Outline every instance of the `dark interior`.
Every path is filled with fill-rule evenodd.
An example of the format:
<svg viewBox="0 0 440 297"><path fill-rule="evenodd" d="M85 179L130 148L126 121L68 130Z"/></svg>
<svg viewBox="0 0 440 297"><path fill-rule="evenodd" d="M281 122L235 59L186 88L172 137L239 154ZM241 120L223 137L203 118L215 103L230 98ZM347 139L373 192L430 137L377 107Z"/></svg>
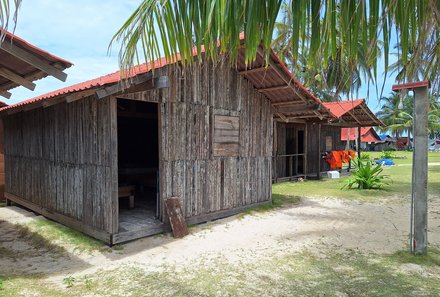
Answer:
<svg viewBox="0 0 440 297"><path fill-rule="evenodd" d="M299 154L303 154L304 152L304 130L298 130L297 145L298 143L297 149L297 153ZM304 156L299 156L298 159L298 173L304 173Z"/></svg>
<svg viewBox="0 0 440 297"><path fill-rule="evenodd" d="M286 128L286 147L285 151L286 155L295 155L291 157L285 157L285 171L287 176L292 176L299 175L304 173L304 156L295 156L298 154L304 154L304 128L296 126L291 126Z"/></svg>
<svg viewBox="0 0 440 297"><path fill-rule="evenodd" d="M142 220L144 216L153 217L158 217L157 201L158 193L158 170L159 166L158 137L158 105L153 103L122 99L118 99L117 106L118 151L118 167L119 201L120 226L123 214L126 218L127 211L132 216ZM134 197L134 205L130 205L129 195ZM127 187L130 194L121 194L126 192Z"/></svg>

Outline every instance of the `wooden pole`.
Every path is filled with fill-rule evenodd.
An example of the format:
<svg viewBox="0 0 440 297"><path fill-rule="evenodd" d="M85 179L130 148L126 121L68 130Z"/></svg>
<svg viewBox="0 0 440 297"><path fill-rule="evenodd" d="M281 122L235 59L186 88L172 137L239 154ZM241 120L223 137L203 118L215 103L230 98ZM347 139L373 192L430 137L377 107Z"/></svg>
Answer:
<svg viewBox="0 0 440 297"><path fill-rule="evenodd" d="M317 170L317 179L319 180L321 176L320 171L321 173L321 161L322 163L321 154L321 125L319 122L318 127L318 154L317 159L318 157Z"/></svg>
<svg viewBox="0 0 440 297"><path fill-rule="evenodd" d="M428 145L427 121L427 117L429 106L428 87L414 88L414 139L413 162L413 174L412 197L414 204L414 252L417 254L425 254L427 251L427 195L428 161L427 149Z"/></svg>
<svg viewBox="0 0 440 297"><path fill-rule="evenodd" d="M307 177L307 173L308 153L307 154L308 146L308 125L306 122L305 126L304 135L304 141L303 139L304 147L303 164L304 175L304 179L308 178Z"/></svg>
<svg viewBox="0 0 440 297"><path fill-rule="evenodd" d="M356 147L357 149L358 157L360 160L361 154L361 127L357 127L357 143Z"/></svg>

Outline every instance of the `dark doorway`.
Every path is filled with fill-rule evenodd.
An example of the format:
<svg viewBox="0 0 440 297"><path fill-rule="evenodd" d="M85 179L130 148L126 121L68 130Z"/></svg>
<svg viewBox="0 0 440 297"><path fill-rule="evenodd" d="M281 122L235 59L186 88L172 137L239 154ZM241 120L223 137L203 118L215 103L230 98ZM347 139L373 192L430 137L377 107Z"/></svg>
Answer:
<svg viewBox="0 0 440 297"><path fill-rule="evenodd" d="M119 218L119 226L120 232L130 231L156 224L159 211L158 206L159 147L158 126L158 104L124 99L118 99L117 104L118 157L118 174Z"/></svg>
<svg viewBox="0 0 440 297"><path fill-rule="evenodd" d="M304 130L298 130L297 137L297 154L304 154ZM299 173L303 174L304 172L304 155L300 155L302 156L298 156L298 160L297 167L298 165L297 173Z"/></svg>

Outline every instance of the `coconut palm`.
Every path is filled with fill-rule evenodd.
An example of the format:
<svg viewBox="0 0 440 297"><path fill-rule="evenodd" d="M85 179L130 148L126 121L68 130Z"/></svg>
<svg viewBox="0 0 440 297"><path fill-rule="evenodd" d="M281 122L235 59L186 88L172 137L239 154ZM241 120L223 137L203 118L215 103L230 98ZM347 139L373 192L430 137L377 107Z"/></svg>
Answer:
<svg viewBox="0 0 440 297"><path fill-rule="evenodd" d="M413 114L414 110L414 98L411 96L406 97L403 102L403 109L398 108L400 101L399 95L397 93L393 93L388 97L380 98L383 103L381 110L376 114L387 126L381 129L383 132L390 131L396 138L403 134L407 135L408 139L410 139L414 122ZM431 96L428 114L428 131L432 139L440 133L440 104L437 96Z"/></svg>
<svg viewBox="0 0 440 297"><path fill-rule="evenodd" d="M363 80L374 80L373 71L371 61L377 58L367 60L361 39L358 40L357 61L346 58L343 54L343 48L338 35L338 44L335 57L329 56L327 64L321 63L323 55L329 55L329 53L322 53L315 55L316 63L310 63L311 58L307 47L300 41L300 49L296 58L294 58L293 47L293 37L294 33L291 27L293 15L291 6L284 4L281 9L282 17L280 21L275 24L276 36L273 41L272 46L277 54L283 59L294 74L302 81L304 85L315 93L323 93L323 99L327 101L326 99L333 101L339 99L339 95L343 94L347 97L359 90ZM305 36L306 43L310 41L310 36ZM380 55L381 51L378 47L375 54Z"/></svg>
<svg viewBox="0 0 440 297"><path fill-rule="evenodd" d="M398 138L404 131L403 127L397 126L393 126L398 123L400 116L400 111L398 107L400 102L400 99L398 93L393 93L388 97L382 97L379 102L383 102L383 104L380 111L376 114L379 119L387 126L378 128L383 132L387 132L387 131L391 132L394 137Z"/></svg>
<svg viewBox="0 0 440 297"><path fill-rule="evenodd" d="M292 7L292 58L297 59L300 44L308 49L309 65L326 64L337 58L339 44L341 56L357 66L359 57L358 44L360 39L366 59L372 66L374 78L377 67L378 56L377 52L378 44L383 48L385 64L387 68L391 32L397 31L404 64L408 65L407 56L411 45L423 46L427 39L426 32L429 25L438 37L440 22L440 1L434 0L419 1L409 0L292 0L288 1L278 0L233 1L219 0L142 0L139 6L115 35L112 42L120 41L121 47L119 58L121 67L125 68L146 60L153 60L163 55L172 60L178 52L183 64L194 61L193 48L195 44L199 52L204 45L205 57L216 61L218 54L228 54L230 63L235 64L238 57L238 51L243 45L245 50L245 60L248 64L256 58L259 45L262 44L266 49L270 47L281 4L286 3ZM0 24L3 29L8 29L10 16L14 15L22 0L1 0L0 5ZM428 59L426 72L436 72L438 64L432 61L439 61L440 51L436 50L426 57ZM239 37L239 32L244 32L246 38L243 43ZM415 55L413 63L420 61L421 55Z"/></svg>

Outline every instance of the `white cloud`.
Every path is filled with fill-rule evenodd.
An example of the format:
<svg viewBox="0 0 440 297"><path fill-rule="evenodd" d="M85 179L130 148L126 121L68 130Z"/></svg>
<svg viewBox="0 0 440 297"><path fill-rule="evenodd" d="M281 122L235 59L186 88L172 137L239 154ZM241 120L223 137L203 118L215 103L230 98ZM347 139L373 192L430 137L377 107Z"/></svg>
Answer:
<svg viewBox="0 0 440 297"><path fill-rule="evenodd" d="M64 83L52 77L48 77L37 81L37 88L33 92L21 87L12 90L12 99L3 101L10 104L25 100L67 86L113 72L118 69L117 57L118 47L113 47L111 56L107 56L107 49L112 36L122 25L139 4L141 0L133 1L109 0L104 1L90 0L77 0L73 1L63 0L34 0L30 1L23 1L19 15L15 34L38 47L73 63L72 67L66 70L69 78Z"/></svg>

